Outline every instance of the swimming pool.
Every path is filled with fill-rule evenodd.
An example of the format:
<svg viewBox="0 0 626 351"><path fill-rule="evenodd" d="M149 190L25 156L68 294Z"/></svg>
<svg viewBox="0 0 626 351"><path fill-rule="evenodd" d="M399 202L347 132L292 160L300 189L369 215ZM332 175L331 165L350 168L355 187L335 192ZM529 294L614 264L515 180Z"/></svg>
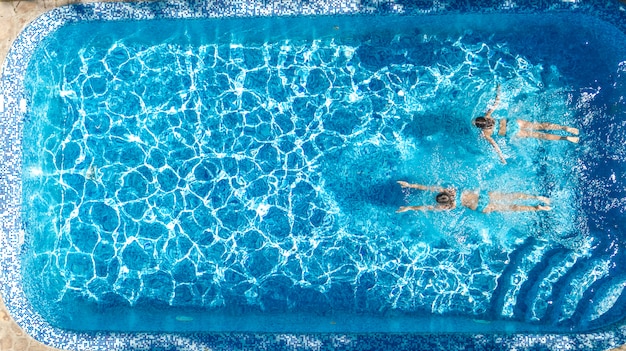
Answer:
<svg viewBox="0 0 626 351"><path fill-rule="evenodd" d="M26 234L21 259L25 300L33 314L15 318L37 318L39 338L68 340L78 335L98 345L108 338L88 331L143 332L315 332L358 333L359 342L393 340L394 336L374 332L479 333L517 333L506 338L511 342L532 332L573 333L560 339L582 338L581 333L609 327L623 318L620 300L624 284L619 265L622 130L618 127L623 115L620 80L623 33L591 16L558 13L475 14L404 5L414 16L213 19L173 20L169 17L223 14L226 8L192 9L176 3L131 5L111 4L67 8L69 16L95 16L124 9L134 18L146 14L164 19L141 22L69 22L32 48L33 62L22 74L27 95L8 95L24 122L23 151L22 176L24 207L12 208ZM396 207L425 201L429 198L400 191L397 180L541 194L552 198L553 210L547 213L479 214L466 210L428 214L395 214ZM509 163L502 166L468 122L485 111L495 98L497 83L504 90L499 117L536 116L582 129L579 145L529 140L500 141ZM121 340L188 340L220 343L213 334L190 337L174 334L110 334ZM335 342L346 335L311 336L311 342ZM292 336L280 334L275 343L282 346ZM526 28L523 38L508 28ZM458 337L459 342L475 342L475 337ZM442 12L435 16L422 15L427 9ZM528 38L537 38L529 49ZM611 37L616 43L597 39Z"/></svg>

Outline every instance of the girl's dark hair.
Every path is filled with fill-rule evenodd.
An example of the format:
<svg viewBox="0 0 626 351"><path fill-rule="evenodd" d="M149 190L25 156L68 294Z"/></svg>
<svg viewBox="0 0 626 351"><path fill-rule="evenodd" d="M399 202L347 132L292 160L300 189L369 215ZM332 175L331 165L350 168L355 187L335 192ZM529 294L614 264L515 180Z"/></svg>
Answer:
<svg viewBox="0 0 626 351"><path fill-rule="evenodd" d="M492 127L495 125L495 121L491 118L487 118L483 116L481 116L474 119L473 124L480 129L487 129Z"/></svg>
<svg viewBox="0 0 626 351"><path fill-rule="evenodd" d="M455 200L453 195L447 192L442 192L436 195L436 201L438 204L445 205L449 205L453 204Z"/></svg>

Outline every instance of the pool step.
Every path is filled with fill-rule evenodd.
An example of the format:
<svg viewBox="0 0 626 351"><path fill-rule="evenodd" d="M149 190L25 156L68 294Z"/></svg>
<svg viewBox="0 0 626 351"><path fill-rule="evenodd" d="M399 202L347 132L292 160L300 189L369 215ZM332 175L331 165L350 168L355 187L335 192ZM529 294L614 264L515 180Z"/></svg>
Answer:
<svg viewBox="0 0 626 351"><path fill-rule="evenodd" d="M506 318L511 318L513 317L518 295L523 285L528 280L528 274L541 260L548 248L546 243L530 237L521 245L509 255L509 262L497 281L497 286L492 296L491 313Z"/></svg>
<svg viewBox="0 0 626 351"><path fill-rule="evenodd" d="M580 319L582 324L587 325L604 325L623 318L624 313L626 309L626 293L624 292L626 287L626 273L619 276L614 276L610 275L594 284L590 290L592 290L588 300L590 303L585 304L581 311Z"/></svg>
<svg viewBox="0 0 626 351"><path fill-rule="evenodd" d="M614 271L615 263L611 255L596 255L589 258L583 259L576 263L567 276L558 283L558 291L555 291L555 302L548 311L546 318L550 323L565 326L585 325L590 326L608 318L614 308L623 297L624 280ZM623 308L623 304L618 307Z"/></svg>
<svg viewBox="0 0 626 351"><path fill-rule="evenodd" d="M509 263L499 278L492 299L491 313L505 319L519 320L527 322L565 327L572 326L577 327L584 326L603 325L623 315L626 309L626 271L618 275L611 268L616 266L612 255L570 249L533 238L529 238L509 255Z"/></svg>
<svg viewBox="0 0 626 351"><path fill-rule="evenodd" d="M610 258L594 258L590 259L581 260L571 269L570 273L560 286L562 287L556 304L553 305L552 320L558 323L562 323L571 318L575 314L579 304L584 299L587 292L595 281L606 277L609 273Z"/></svg>
<svg viewBox="0 0 626 351"><path fill-rule="evenodd" d="M555 284L565 276L578 259L578 255L570 250L561 247L552 249L545 254L543 260L532 269L528 276L532 278L526 281L521 288L514 311L515 318L533 322L537 322L543 319L549 306L553 303L552 296Z"/></svg>

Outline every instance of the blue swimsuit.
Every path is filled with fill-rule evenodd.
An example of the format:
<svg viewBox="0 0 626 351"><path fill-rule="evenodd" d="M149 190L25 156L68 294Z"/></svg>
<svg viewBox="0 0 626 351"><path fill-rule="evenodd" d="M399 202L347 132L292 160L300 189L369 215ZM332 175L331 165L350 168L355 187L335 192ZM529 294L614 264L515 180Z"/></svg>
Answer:
<svg viewBox="0 0 626 351"><path fill-rule="evenodd" d="M489 204L490 201L489 196L488 194L481 192L479 192L478 195L478 202L477 206L476 211L482 212L486 209Z"/></svg>
<svg viewBox="0 0 626 351"><path fill-rule="evenodd" d="M513 136L517 134L521 128L520 128L519 124L516 119L504 119L506 122L506 131L505 135L508 135ZM494 126L494 134L498 135L499 137L500 120L496 120L496 122Z"/></svg>

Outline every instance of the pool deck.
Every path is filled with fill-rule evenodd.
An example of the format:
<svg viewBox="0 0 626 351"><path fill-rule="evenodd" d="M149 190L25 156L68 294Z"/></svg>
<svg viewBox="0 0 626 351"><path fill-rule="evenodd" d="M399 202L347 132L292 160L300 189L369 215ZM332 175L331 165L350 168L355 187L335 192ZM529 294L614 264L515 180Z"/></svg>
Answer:
<svg viewBox="0 0 626 351"><path fill-rule="evenodd" d="M0 30L0 63L3 62L12 43L25 26L41 14L56 7L70 4L96 2L92 0L18 0L12 1L0 0L0 23L2 23L2 30ZM33 339L22 330L14 321L8 313L0 295L0 351L6 351L13 350L17 351L24 350L38 351L51 350L58 350L58 349L46 346ZM613 351L626 351L626 345L622 346L611 350ZM622 2L626 4L626 0L619 0ZM101 1L112 1L110 0L98 0Z"/></svg>

